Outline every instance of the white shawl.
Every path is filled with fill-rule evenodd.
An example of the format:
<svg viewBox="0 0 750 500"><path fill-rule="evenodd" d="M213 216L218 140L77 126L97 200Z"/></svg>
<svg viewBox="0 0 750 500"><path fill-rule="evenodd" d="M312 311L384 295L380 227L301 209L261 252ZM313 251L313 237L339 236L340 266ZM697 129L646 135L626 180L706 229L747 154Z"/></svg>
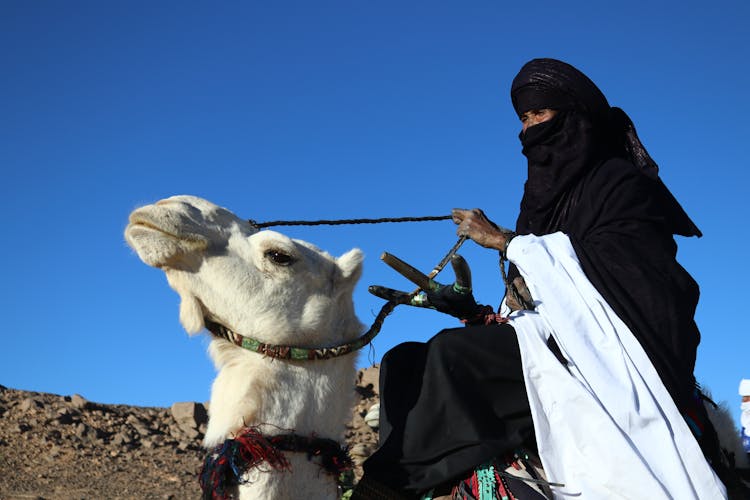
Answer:
<svg viewBox="0 0 750 500"><path fill-rule="evenodd" d="M539 237L532 235L514 237L508 249L508 259L517 265L535 301L536 310L514 313L510 318L518 336L527 390L541 459L549 480L566 486L554 489L556 499L575 497L587 499L726 499L725 488L706 461L698 445L640 344L584 275L567 235L556 233ZM569 363L566 370L547 347L546 340L551 333Z"/></svg>

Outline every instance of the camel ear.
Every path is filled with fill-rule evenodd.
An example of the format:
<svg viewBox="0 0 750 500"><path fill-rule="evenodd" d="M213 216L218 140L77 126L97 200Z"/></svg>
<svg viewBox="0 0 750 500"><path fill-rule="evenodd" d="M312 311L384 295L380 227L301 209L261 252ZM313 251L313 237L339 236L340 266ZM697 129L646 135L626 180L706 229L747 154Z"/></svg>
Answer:
<svg viewBox="0 0 750 500"><path fill-rule="evenodd" d="M180 321L186 331L191 335L199 333L204 327L204 323L203 312L200 301L192 294L180 294L181 298L179 315Z"/></svg>
<svg viewBox="0 0 750 500"><path fill-rule="evenodd" d="M343 279L348 282L353 287L361 276L362 272L364 256L363 252L359 249L355 248L336 259L338 265L341 270Z"/></svg>

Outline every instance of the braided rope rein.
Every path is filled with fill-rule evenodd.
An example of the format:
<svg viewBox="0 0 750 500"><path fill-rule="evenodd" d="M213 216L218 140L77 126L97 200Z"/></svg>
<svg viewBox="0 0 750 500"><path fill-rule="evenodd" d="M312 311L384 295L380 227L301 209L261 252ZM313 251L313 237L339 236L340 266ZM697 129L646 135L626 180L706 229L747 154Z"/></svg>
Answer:
<svg viewBox="0 0 750 500"><path fill-rule="evenodd" d="M331 347L323 347L315 348L265 343L253 338L244 336L208 318L204 318L205 328L216 337L224 339L242 348L273 358L297 361L318 360L328 359L345 355L358 350L369 344L380 331L385 319L395 308L400 303L388 300L381 308L370 328L363 335L352 341ZM251 225L259 229L272 226L315 225L370 224L392 222L409 222L447 220L453 216L429 216L427 217L413 217L370 219L350 219L306 221L276 221L260 223L252 220L247 220ZM466 238L462 237L458 241L430 273L430 277L437 275L447 264Z"/></svg>
<svg viewBox="0 0 750 500"><path fill-rule="evenodd" d="M368 218L352 219L325 220L304 221L300 220L294 221L272 221L259 223L251 219L248 220L249 224L258 229L274 226L291 226L295 225L302 226L327 225L364 224L391 223L448 220L453 216L448 216L403 217L397 218L384 218L372 219Z"/></svg>

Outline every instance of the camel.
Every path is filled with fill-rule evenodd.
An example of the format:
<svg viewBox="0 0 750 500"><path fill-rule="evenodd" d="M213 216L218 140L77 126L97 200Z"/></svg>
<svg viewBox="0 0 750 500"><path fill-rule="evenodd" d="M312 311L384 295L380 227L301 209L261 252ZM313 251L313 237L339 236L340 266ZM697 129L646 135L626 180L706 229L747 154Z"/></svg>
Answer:
<svg viewBox="0 0 750 500"><path fill-rule="evenodd" d="M213 332L208 351L218 373L212 385L207 428L203 445L210 451L201 478L205 498L236 497L243 499L330 499L338 497L337 474L347 466L348 457L340 447L353 404L356 354L339 347L359 338L364 328L354 312L353 290L362 272L363 253L357 248L335 258L311 244L268 230L261 231L224 208L195 196L174 196L132 211L125 233L126 240L145 264L161 269L180 298L179 319L188 334L196 334L206 328ZM231 469L226 461L243 457L240 485L224 482ZM283 346L302 346L301 354Z"/></svg>

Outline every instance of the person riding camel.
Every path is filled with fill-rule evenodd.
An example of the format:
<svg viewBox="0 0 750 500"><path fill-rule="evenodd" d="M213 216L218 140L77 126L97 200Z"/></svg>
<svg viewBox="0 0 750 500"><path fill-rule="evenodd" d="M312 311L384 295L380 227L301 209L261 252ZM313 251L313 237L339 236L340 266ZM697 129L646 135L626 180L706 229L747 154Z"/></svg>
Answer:
<svg viewBox="0 0 750 500"><path fill-rule="evenodd" d="M701 237L701 233L659 177L658 168L639 139L627 113L610 105L602 92L586 75L567 63L553 59L534 59L523 66L511 84L511 100L522 125L519 137L529 168L514 232L498 226L479 209L453 209L458 233L510 260L505 304L517 311L498 323L494 309L476 303L469 286L435 285L412 301L412 305L433 308L464 320L465 327L442 330L425 343L405 342L387 352L381 362L380 448L364 463L364 475L354 492L353 499L390 498L500 498L510 492L514 498L543 498L573 491L587 499L638 491L657 498L718 498L727 495L715 473L723 474L716 433L708 419L693 372L700 335L694 320L699 291L696 283L677 261L674 235ZM531 463L537 451L551 481L565 482L565 489L543 484ZM520 463L533 478L521 481L501 471ZM571 464L572 449L594 463ZM481 488L492 489L494 497L479 496ZM533 347L537 333L542 337L542 350Z"/></svg>

